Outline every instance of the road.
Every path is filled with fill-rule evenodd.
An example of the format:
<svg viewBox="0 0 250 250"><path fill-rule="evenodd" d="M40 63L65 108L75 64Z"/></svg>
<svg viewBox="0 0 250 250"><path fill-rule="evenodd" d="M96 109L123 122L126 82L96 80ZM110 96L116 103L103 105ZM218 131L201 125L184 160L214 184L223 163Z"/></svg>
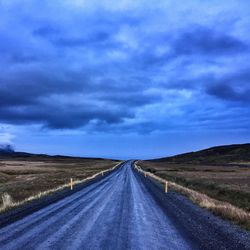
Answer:
<svg viewBox="0 0 250 250"><path fill-rule="evenodd" d="M123 166L104 178L63 199L41 209L15 222L0 229L0 249L43 249L137 249L236 249L250 249L247 240L248 234L237 229L229 230L223 235L223 230L229 225L215 225L215 230L210 230L205 219L197 223L197 213L204 213L201 209L194 206L186 198L174 193L164 194L157 185L146 179L133 169L130 162L126 162ZM216 223L212 220L220 220L210 215L209 223ZM188 220L194 216L194 225ZM178 210L174 206L185 207ZM207 218L206 212L201 217ZM205 226L197 225L203 222ZM233 238L229 235L233 233Z"/></svg>

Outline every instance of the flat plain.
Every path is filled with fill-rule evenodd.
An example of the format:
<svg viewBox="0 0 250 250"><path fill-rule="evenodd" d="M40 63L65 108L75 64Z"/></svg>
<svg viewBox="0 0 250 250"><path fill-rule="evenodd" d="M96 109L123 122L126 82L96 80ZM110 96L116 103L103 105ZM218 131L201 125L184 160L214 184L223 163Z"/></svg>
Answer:
<svg viewBox="0 0 250 250"><path fill-rule="evenodd" d="M61 157L60 156L52 157L44 155L29 155L28 157L18 156L19 157L7 156L0 158L0 194L9 194L13 202L19 202L29 197L31 197L48 190L53 189L70 182L70 177L74 180L80 180L93 175L98 172L105 170L114 166L117 162L112 160L89 158ZM2 198L0 199L0 208L3 204Z"/></svg>
<svg viewBox="0 0 250 250"><path fill-rule="evenodd" d="M139 161L144 170L149 171L163 178L208 195L212 198L219 200L228 202L247 211L250 211L250 143L245 144L238 144L214 147L194 152L187 153L169 157L146 161Z"/></svg>

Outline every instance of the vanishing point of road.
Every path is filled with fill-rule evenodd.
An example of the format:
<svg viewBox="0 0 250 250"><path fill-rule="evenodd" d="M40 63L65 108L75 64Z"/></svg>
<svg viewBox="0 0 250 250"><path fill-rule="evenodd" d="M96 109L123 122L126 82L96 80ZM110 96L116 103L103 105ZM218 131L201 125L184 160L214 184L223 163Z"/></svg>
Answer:
<svg viewBox="0 0 250 250"><path fill-rule="evenodd" d="M79 191L39 210L19 220L0 229L0 250L31 249L112 249L116 250L129 249L148 249L179 249L250 249L249 234L235 227L204 210L194 205L186 198L173 192L165 194L157 184L139 174L132 166L133 162L128 161L111 173L100 180L87 186Z"/></svg>

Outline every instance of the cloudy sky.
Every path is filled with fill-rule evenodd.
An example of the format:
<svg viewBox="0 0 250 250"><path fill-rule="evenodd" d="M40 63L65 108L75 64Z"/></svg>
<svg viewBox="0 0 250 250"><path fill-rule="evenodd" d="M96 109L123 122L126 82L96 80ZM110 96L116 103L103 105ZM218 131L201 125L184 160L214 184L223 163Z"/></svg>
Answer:
<svg viewBox="0 0 250 250"><path fill-rule="evenodd" d="M10 143L19 151L38 152L42 153L123 158L148 158L169 155L204 148L215 145L250 142L250 6L248 0L193 0L176 2L176 0L59 0L0 0L0 144Z"/></svg>

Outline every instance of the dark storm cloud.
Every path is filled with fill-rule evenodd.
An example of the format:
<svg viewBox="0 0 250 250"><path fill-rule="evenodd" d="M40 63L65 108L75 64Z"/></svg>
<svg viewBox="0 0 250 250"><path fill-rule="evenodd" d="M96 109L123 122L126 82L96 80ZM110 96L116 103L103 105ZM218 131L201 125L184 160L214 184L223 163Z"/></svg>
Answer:
<svg viewBox="0 0 250 250"><path fill-rule="evenodd" d="M242 71L234 73L235 74L229 74L214 80L211 84L207 86L206 91L208 94L216 97L223 100L240 102L243 103L250 103L250 70L242 70Z"/></svg>
<svg viewBox="0 0 250 250"><path fill-rule="evenodd" d="M235 37L232 36L225 33L219 32L206 27L197 27L186 31L177 38L174 43L174 49L176 54L187 55L201 55L218 56L227 54L231 54L243 52L246 52L248 46L243 42Z"/></svg>
<svg viewBox="0 0 250 250"><path fill-rule="evenodd" d="M242 58L249 54L249 40L241 30L234 32L223 21L218 29L215 20L205 21L200 17L192 16L193 20L183 20L180 14L172 15L169 7L163 8L152 2L146 10L142 4L132 2L133 10L122 4L115 8L102 2L92 4L102 7L95 9L91 4L78 1L63 1L57 6L52 3L48 5L28 3L38 14L26 10L22 5L3 14L5 24L0 27L1 40L0 45L0 65L2 69L0 80L0 122L14 124L36 124L53 129L90 127L95 130L122 131L148 133L153 131L185 127L185 123L196 128L196 120L203 126L203 117L212 117L212 113L206 109L212 99L219 113L224 113L223 103L233 101L249 103L249 74L241 72L248 62ZM224 68L235 68L235 74L229 75ZM234 57L239 57L237 67L232 62ZM191 112L197 109L202 112ZM204 110L200 103L204 104ZM195 23L200 23L198 27Z"/></svg>
<svg viewBox="0 0 250 250"><path fill-rule="evenodd" d="M83 126L87 124L93 120L107 124L120 123L124 117L126 118L134 116L128 111L126 110L118 110L110 108L101 109L97 106L88 104L83 105L80 107L74 104L63 105L51 104L41 102L31 106L2 108L0 108L1 116L1 121L10 123L15 124L25 124L36 123L41 124L45 127L53 129L66 129L78 128Z"/></svg>
<svg viewBox="0 0 250 250"><path fill-rule="evenodd" d="M49 75L45 72L40 70L20 73L16 76L2 77L0 80L0 112L0 121L13 124L41 124L45 127L53 129L78 128L84 126L93 121L104 125L122 123L124 118L134 118L134 108L155 102L159 97L152 94L142 94L137 90L133 88L129 89L115 81L108 80L105 84L96 82L87 77L86 74L75 75L71 73L63 73L53 72Z"/></svg>
<svg viewBox="0 0 250 250"><path fill-rule="evenodd" d="M250 102L250 88L238 91L231 86L224 84L220 84L222 85L214 85L208 88L208 93L211 95L213 95L219 98L231 101Z"/></svg>
<svg viewBox="0 0 250 250"><path fill-rule="evenodd" d="M148 40L143 50L139 53L135 53L135 59L140 61L142 67L162 66L162 65L170 63L174 60L180 59L185 63L190 63L189 57L192 57L192 61L201 60L208 60L209 57L215 61L222 56L230 56L249 52L249 45L237 38L223 31L217 31L208 27L204 26L191 25L173 34L158 33L154 38L150 37L147 37ZM154 48L155 46L159 46L167 48L166 51L159 54L155 53Z"/></svg>
<svg viewBox="0 0 250 250"><path fill-rule="evenodd" d="M70 128L78 128L84 126L93 120L106 124L112 124L121 123L124 118L134 118L134 108L155 102L158 97L148 94L144 95L137 93L127 93L117 95L113 95L108 93L99 95L95 92L91 95L88 91L85 95L84 90L79 97L80 92L72 89L70 91L65 85L64 90L56 91L53 86L46 86L49 88L41 88L39 93L30 86L26 85L27 89L18 88L16 88L16 92L0 91L1 96L3 97L0 101L0 111L1 115L0 120L3 122L9 122L13 124L21 124L38 123L42 124L46 127L55 129ZM53 92L58 96L53 98ZM74 94L76 94L76 101L74 101ZM85 103L78 100L82 100L86 99ZM99 100L102 104L96 104Z"/></svg>
<svg viewBox="0 0 250 250"><path fill-rule="evenodd" d="M83 90L84 80L86 81L86 79L81 79L81 82L74 82L74 79L69 79L62 74L61 75L54 72L48 73L46 70L45 72L39 71L33 71L29 72L20 72L16 75L12 76L0 76L0 97L1 95L0 103L0 107L16 106L37 103L39 99L43 97L47 97L51 95L56 94L60 95L65 93L70 94L81 91Z"/></svg>
<svg viewBox="0 0 250 250"><path fill-rule="evenodd" d="M102 49L109 48L122 47L123 45L115 40L114 37L120 30L121 26L138 25L142 22L143 17L134 16L134 13L126 13L126 12L121 15L118 13L112 13L112 14L108 11L94 13L98 16L83 16L77 20L79 23L72 23L72 31L70 27L64 26L61 24L54 23L43 25L32 30L32 35L44 39L46 39L57 48L65 48L84 47L88 46L88 49L91 50L91 48L98 49L98 45Z"/></svg>

